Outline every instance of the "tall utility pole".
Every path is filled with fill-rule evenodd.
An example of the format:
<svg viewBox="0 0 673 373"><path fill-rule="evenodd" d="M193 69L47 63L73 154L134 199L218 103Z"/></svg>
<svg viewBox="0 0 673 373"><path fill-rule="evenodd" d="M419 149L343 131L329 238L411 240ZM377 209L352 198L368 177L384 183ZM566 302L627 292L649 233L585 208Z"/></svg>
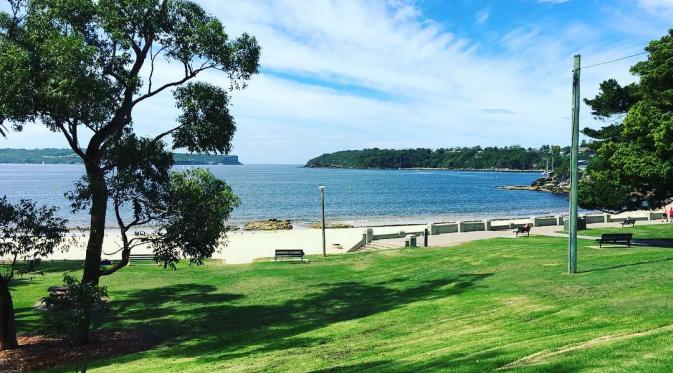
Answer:
<svg viewBox="0 0 673 373"><path fill-rule="evenodd" d="M327 257L326 256L326 241L325 228L326 230L325 223L325 203L324 193L325 187L323 186L319 186L319 188L321 196L321 218L322 240L322 246L323 256Z"/></svg>
<svg viewBox="0 0 673 373"><path fill-rule="evenodd" d="M579 135L579 117L580 95L580 73L581 59L580 55L574 55L573 71L572 126L571 151L570 178L571 185L570 194L569 228L568 237L569 237L568 248L568 273L577 273L577 225L578 203L578 157Z"/></svg>

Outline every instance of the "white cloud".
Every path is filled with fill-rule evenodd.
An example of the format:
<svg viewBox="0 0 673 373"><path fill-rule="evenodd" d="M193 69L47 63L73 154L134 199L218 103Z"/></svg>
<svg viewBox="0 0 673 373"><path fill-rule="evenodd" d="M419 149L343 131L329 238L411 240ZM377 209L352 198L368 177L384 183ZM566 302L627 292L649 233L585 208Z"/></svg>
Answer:
<svg viewBox="0 0 673 373"><path fill-rule="evenodd" d="M229 2L210 0L202 4L223 21L232 37L246 31L256 36L262 47L262 74L253 77L247 90L233 92L233 110L238 126L233 152L245 163L274 162L302 163L313 156L329 151L367 147L443 147L461 145L494 145L519 144L531 146L547 143L568 144L572 54L583 53L587 64L617 58L641 49L644 45L630 42L605 43L595 36L597 32L590 24L523 24L507 32L486 48L479 41L460 38L407 2L353 1L301 1L297 0ZM171 128L177 114L168 93L139 108L134 118L138 132L148 134ZM603 68L583 71L582 97L594 96L598 82L611 76L628 82L628 66L634 61L623 61ZM180 71L162 65L157 79L167 80ZM226 78L221 74L209 74L201 78L227 87ZM590 113L584 106L582 126L590 124ZM303 77L296 81L284 79L280 73ZM25 137L16 143L36 143ZM361 94L362 90L381 94ZM43 133L38 138L52 138ZM342 86L357 87L350 91Z"/></svg>
<svg viewBox="0 0 673 373"><path fill-rule="evenodd" d="M396 98L392 101L380 100L293 83L268 76L256 77L249 89L234 98L242 132L235 142L239 153L250 147L248 133L256 132L261 139L264 129L300 129L316 136L293 133L296 137L279 139L271 148L294 149L305 144L302 156L290 160L299 162L326 151L389 144L405 147L428 146L433 147L472 144L515 144L566 143L570 94L570 65L575 46L591 38L577 39L579 25L574 25L551 36L535 27L520 27L503 36L499 43L506 53L481 57L478 44L461 39L407 5L393 6L375 2L289 2L241 3L234 7L216 2L207 3L212 11L222 17L233 32L246 30L257 36L263 48L262 66L270 69L338 80L388 93ZM621 56L621 46L602 46L605 55ZM245 125L254 121L255 131L246 132ZM314 143L320 139L331 139L326 143ZM600 78L589 84L595 87Z"/></svg>
<svg viewBox="0 0 673 373"><path fill-rule="evenodd" d="M638 0L638 6L642 8L651 15L657 17L664 19L670 22L671 17L673 17L673 0Z"/></svg>
<svg viewBox="0 0 673 373"><path fill-rule="evenodd" d="M673 8L673 0L638 0L638 4L642 7L651 10L655 10L663 8L667 8L668 9Z"/></svg>

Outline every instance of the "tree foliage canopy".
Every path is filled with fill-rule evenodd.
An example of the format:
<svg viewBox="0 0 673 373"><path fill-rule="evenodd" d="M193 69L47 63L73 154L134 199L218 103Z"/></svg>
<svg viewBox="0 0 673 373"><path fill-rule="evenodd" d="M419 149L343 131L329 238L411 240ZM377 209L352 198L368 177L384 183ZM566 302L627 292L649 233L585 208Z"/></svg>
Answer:
<svg viewBox="0 0 673 373"><path fill-rule="evenodd" d="M0 91L0 117L19 130L28 122L42 121L53 131L62 132L76 151L80 151L79 141L83 133L93 136L85 152L79 153L86 160L97 162L104 156L94 153L109 146L111 135L119 132L131 122L131 111L138 104L167 89L181 85L207 70L219 70L227 74L233 87L242 87L252 74L257 72L259 48L254 38L246 34L230 41L221 22L190 1L170 0L117 1L113 0L90 1L78 0L12 0L14 14L0 15L0 75L4 86ZM194 83L175 92L179 108L184 110L173 146L199 150L226 152L233 130L233 120L227 111L228 97L222 89L207 83ZM183 66L176 80L157 82L155 74L161 61L165 69L169 61ZM226 127L228 136L206 136L209 132Z"/></svg>
<svg viewBox="0 0 673 373"><path fill-rule="evenodd" d="M0 202L0 257L8 259L3 268L5 272L0 272L0 282L9 282L16 273L21 274L31 273L37 270L40 259L51 254L64 243L67 231L66 226L66 220L56 216L56 207L37 206L35 202L24 199L15 204L8 201L6 197L1 197Z"/></svg>
<svg viewBox="0 0 673 373"><path fill-rule="evenodd" d="M585 176L580 184L580 202L583 207L615 211L622 211L641 208L656 208L668 202L673 194L673 30L658 40L651 41L645 49L649 54L647 60L639 62L631 67L631 73L639 78L638 82L622 87L613 79L601 82L599 94L595 98L584 100L591 107L594 115L612 123L598 130L584 129L585 134L596 139L592 145L597 151L597 157L590 163Z"/></svg>
<svg viewBox="0 0 673 373"><path fill-rule="evenodd" d="M226 229L226 221L234 208L239 205L239 199L225 182L216 178L208 171L204 169L196 169L182 173L172 173L168 191L168 200L170 204L160 220L160 225L157 231L147 238L154 250L156 258L166 266L172 266L183 257L188 258L191 263L200 264L215 252Z"/></svg>

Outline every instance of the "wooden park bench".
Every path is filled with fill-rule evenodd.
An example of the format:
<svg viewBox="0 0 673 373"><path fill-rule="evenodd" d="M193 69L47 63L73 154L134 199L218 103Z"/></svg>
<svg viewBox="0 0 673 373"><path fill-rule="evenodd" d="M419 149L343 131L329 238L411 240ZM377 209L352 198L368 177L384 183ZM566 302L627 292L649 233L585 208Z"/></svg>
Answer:
<svg viewBox="0 0 673 373"><path fill-rule="evenodd" d="M633 234L631 233L616 233L618 234L610 233L602 234L599 240L599 247L602 247L602 244L605 243L622 244L627 245L630 247Z"/></svg>
<svg viewBox="0 0 673 373"><path fill-rule="evenodd" d="M155 264L154 258L154 254L130 254L129 259L129 265L134 262L146 262L151 261L151 263L144 263L147 264Z"/></svg>
<svg viewBox="0 0 673 373"><path fill-rule="evenodd" d="M304 256L305 254L303 250L275 250L275 256L274 261L277 261L279 257L280 258L299 258L303 261Z"/></svg>
<svg viewBox="0 0 673 373"><path fill-rule="evenodd" d="M519 227L515 230L512 232L516 234L516 237L520 236L518 235L520 234L524 234L524 232L528 236L530 235L530 231L532 227L532 225L530 224L526 224L523 226Z"/></svg>
<svg viewBox="0 0 673 373"><path fill-rule="evenodd" d="M635 225L636 220L632 218L627 218L622 221L621 226L624 227L626 225L631 225L633 228Z"/></svg>

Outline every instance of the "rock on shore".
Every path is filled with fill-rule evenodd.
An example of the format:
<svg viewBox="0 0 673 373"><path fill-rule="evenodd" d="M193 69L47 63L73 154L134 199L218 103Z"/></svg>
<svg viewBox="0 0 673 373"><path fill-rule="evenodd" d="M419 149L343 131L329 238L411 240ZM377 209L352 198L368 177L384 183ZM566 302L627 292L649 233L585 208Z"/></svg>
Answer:
<svg viewBox="0 0 673 373"><path fill-rule="evenodd" d="M559 180L553 173L549 175L541 177L536 180L530 185L499 186L498 189L511 190L522 190L539 191L560 194L567 194L570 188L570 184L569 180Z"/></svg>
<svg viewBox="0 0 673 373"><path fill-rule="evenodd" d="M350 224L342 223L334 223L330 224L326 224L326 229L340 229L353 228L354 226ZM319 223L314 223L310 225L311 228L316 229L321 229L321 224Z"/></svg>
<svg viewBox="0 0 673 373"><path fill-rule="evenodd" d="M293 229L293 227L290 220L269 219L264 221L255 221L249 222L244 225L244 230L253 231L260 231L283 230L289 230Z"/></svg>

